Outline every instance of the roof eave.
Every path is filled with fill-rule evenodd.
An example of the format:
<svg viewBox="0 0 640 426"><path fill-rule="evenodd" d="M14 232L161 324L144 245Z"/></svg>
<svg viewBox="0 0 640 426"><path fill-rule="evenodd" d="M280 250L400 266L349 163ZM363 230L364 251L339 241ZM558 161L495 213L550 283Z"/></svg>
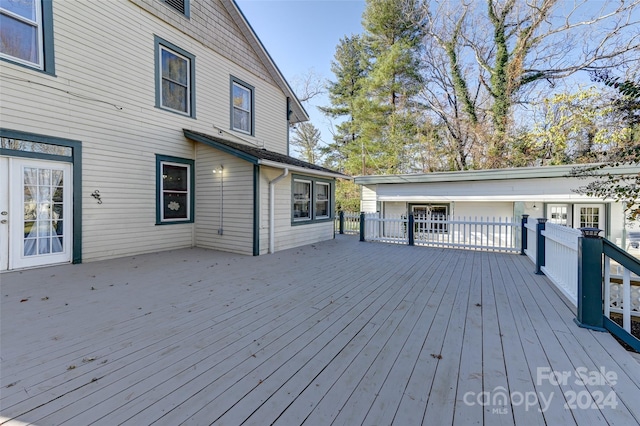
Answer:
<svg viewBox="0 0 640 426"><path fill-rule="evenodd" d="M351 177L340 173L306 168L304 167L288 164L264 159L258 160L258 164L270 167L281 169L286 169L297 172L317 176L321 176L349 180L353 179Z"/></svg>
<svg viewBox="0 0 640 426"><path fill-rule="evenodd" d="M186 138L206 145L255 165L261 165L281 169L286 169L315 176L320 176L350 180L352 177L326 169L321 170L312 167L320 167L308 163L311 167L305 167L298 164L295 164L263 158L252 154L241 149L235 148L220 140L213 136L204 134L187 129L183 129L183 133ZM289 157L293 161L299 163L306 163L306 162ZM264 150L265 153L270 151ZM246 148L253 148L248 146Z"/></svg>
<svg viewBox="0 0 640 426"><path fill-rule="evenodd" d="M354 177L354 182L361 185L382 184L419 183L452 182L484 181L489 180L506 180L523 179L567 177L573 168L590 165L563 165L561 166L529 167L504 169L475 170L471 171L439 172L422 174L359 176ZM602 173L611 172L617 174L639 173L640 169L636 166L622 166L603 170Z"/></svg>

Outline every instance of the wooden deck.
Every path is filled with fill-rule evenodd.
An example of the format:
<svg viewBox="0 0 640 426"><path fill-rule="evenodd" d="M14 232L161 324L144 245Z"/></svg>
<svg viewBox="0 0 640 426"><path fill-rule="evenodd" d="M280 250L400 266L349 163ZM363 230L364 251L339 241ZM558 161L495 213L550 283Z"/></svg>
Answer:
<svg viewBox="0 0 640 426"><path fill-rule="evenodd" d="M46 425L147 425L242 425L334 425L605 424L631 425L640 423L640 364L609 335L578 328L573 322L574 314L525 256L357 242L355 237L341 236L335 240L260 257L247 257L200 249L189 249L79 265L69 265L3 274L1 286L1 340L0 423ZM553 371L566 380L554 381ZM588 375L586 386L579 379Z"/></svg>

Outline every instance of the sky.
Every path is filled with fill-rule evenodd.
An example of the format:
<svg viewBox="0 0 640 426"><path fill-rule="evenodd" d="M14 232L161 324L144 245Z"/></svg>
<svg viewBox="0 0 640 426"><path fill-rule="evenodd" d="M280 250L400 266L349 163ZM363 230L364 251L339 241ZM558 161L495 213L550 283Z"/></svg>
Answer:
<svg viewBox="0 0 640 426"><path fill-rule="evenodd" d="M235 0L268 52L293 89L296 78L306 74L311 70L325 80L333 80L335 77L330 69L336 48L341 38L349 35L362 33L361 19L365 6L365 1L351 0ZM327 118L317 109L318 105L325 106L329 105L327 95L312 99L311 104L305 106L312 123L321 130L321 140L326 143L330 143L332 139L330 131L331 125Z"/></svg>
<svg viewBox="0 0 640 426"><path fill-rule="evenodd" d="M311 71L326 80L335 80L330 68L339 41L346 36L362 33L362 14L365 8L365 0L235 0L261 41L282 73L295 91L295 80ZM329 106L328 96L324 95L313 99L305 108L309 114L311 123L321 130L321 141L329 144L332 140L332 122L318 110L316 106ZM565 81L566 84L591 85L589 75L584 71L575 75ZM591 12L597 12L602 4L600 0L589 0L586 4Z"/></svg>

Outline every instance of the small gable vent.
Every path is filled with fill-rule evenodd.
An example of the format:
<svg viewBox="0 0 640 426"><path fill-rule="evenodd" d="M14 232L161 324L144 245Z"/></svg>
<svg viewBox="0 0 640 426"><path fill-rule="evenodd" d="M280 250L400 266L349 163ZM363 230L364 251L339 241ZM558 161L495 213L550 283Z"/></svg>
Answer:
<svg viewBox="0 0 640 426"><path fill-rule="evenodd" d="M185 14L185 1L187 0L164 0L165 3L179 12L183 14Z"/></svg>

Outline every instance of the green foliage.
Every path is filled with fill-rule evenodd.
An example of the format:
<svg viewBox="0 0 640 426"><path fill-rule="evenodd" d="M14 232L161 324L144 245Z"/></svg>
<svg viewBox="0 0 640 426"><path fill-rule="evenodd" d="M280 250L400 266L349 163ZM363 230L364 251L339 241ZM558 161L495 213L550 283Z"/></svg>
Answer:
<svg viewBox="0 0 640 426"><path fill-rule="evenodd" d="M330 164L349 174L367 174L396 173L404 171L408 152L406 146L411 143L419 132L420 106L416 98L423 84L420 69L420 51L422 34L419 23L416 1L369 0L363 17L364 35L343 38L337 48L332 68L337 80L328 85L331 106L322 109L330 117L344 119L336 128L334 142L328 147L327 158Z"/></svg>
<svg viewBox="0 0 640 426"><path fill-rule="evenodd" d="M607 159L607 152L637 142L640 136L637 80L610 77L607 73L598 73L599 81L618 92L613 102L602 90L564 91L555 84L580 71L631 65L640 58L637 30L639 23L633 17L640 8L640 3L606 0L597 8L590 7L590 1L579 1L569 6L558 0L469 0L464 2L417 0L367 0L362 23L363 35L346 37L337 46L332 68L336 79L328 85L330 105L321 110L338 122L332 143L323 150L328 165L350 175L424 172L441 170L508 167L602 161Z"/></svg>
<svg viewBox="0 0 640 426"><path fill-rule="evenodd" d="M576 168L572 171L572 175L581 178L595 178L591 182L577 189L576 192L605 199L612 199L623 204L628 220L640 220L640 119L639 115L640 99L640 82L629 79L620 82L620 79L611 77L607 74L599 74L593 79L617 90L618 96L609 101L609 108L614 112L621 114L623 118L620 122L626 124L626 132L617 145L606 153L606 161L600 165ZM623 174L610 170L623 165L639 166L635 172Z"/></svg>
<svg viewBox="0 0 640 426"><path fill-rule="evenodd" d="M360 186L351 181L345 180L340 180L336 182L336 211L355 212L360 212L360 193L361 189Z"/></svg>
<svg viewBox="0 0 640 426"><path fill-rule="evenodd" d="M629 139L631 129L625 125L614 113L614 106L604 98L602 91L591 88L573 93L562 93L544 100L545 119L535 124L532 135L536 142L539 158L544 158L547 164L586 163L603 161L607 151L625 145Z"/></svg>

